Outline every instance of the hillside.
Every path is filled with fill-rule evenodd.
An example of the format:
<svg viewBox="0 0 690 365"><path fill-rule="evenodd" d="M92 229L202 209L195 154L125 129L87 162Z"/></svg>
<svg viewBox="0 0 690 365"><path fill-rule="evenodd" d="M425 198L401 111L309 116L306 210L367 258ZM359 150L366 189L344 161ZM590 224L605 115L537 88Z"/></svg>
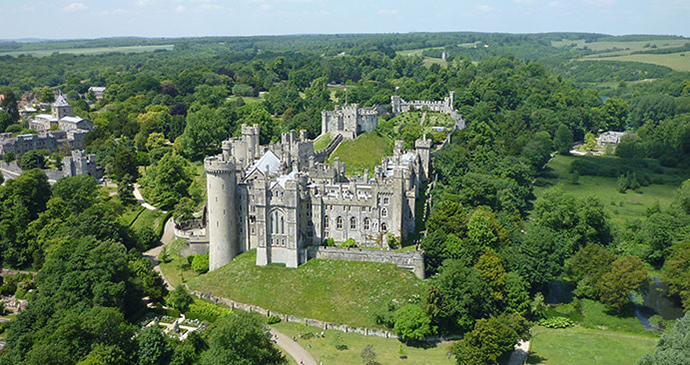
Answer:
<svg viewBox="0 0 690 365"><path fill-rule="evenodd" d="M348 175L358 175L362 173L364 169L369 169L370 174L373 174L374 166L379 165L382 157L392 155L392 141L389 137L381 135L376 132L369 132L359 135L355 140L346 140L342 142L329 158L327 162L332 163L335 157L339 157L341 162L346 164L346 171Z"/></svg>
<svg viewBox="0 0 690 365"><path fill-rule="evenodd" d="M240 255L229 264L210 273L191 279L188 284L192 289L205 291L240 302L258 305L269 310L310 318L368 328L381 327L374 322L374 312L392 302L404 303L409 299L422 296L425 284L410 272L398 269L394 265L371 263L313 259L295 269L270 265L265 267L255 266L256 250L251 250Z"/></svg>

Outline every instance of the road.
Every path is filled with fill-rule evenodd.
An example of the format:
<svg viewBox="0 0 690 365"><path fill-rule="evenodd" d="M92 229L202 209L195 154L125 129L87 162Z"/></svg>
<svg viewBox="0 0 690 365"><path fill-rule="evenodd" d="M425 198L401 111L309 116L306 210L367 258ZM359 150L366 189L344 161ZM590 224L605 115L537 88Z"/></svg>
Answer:
<svg viewBox="0 0 690 365"><path fill-rule="evenodd" d="M274 340L276 340L277 345L287 352L295 361L297 364L314 365L318 365L316 361L309 352L305 349L297 342L278 331L272 327L270 327L270 331L272 336Z"/></svg>

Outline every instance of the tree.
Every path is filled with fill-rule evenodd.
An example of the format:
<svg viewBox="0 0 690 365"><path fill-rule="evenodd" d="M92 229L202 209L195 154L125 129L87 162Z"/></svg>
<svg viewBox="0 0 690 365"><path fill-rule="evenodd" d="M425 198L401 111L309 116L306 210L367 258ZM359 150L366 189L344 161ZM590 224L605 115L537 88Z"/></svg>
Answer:
<svg viewBox="0 0 690 365"><path fill-rule="evenodd" d="M447 234L453 233L459 236L464 236L466 231L467 219L462 209L462 205L455 201L447 199L438 203L431 212L426 225L428 232L441 232Z"/></svg>
<svg viewBox="0 0 690 365"><path fill-rule="evenodd" d="M12 89L8 88L1 92L0 93L4 94L4 98L0 102L0 108L6 112L10 115L12 121L15 122L19 120L20 116L18 106L18 100L16 95Z"/></svg>
<svg viewBox="0 0 690 365"><path fill-rule="evenodd" d="M7 128L8 127L14 123L14 121L12 117L8 112L4 110L0 110L0 132L4 132Z"/></svg>
<svg viewBox="0 0 690 365"><path fill-rule="evenodd" d="M172 307L182 312L186 312L190 306L194 301L193 297L190 295L182 285L179 285L170 293L169 304Z"/></svg>
<svg viewBox="0 0 690 365"><path fill-rule="evenodd" d="M36 150L30 150L23 155L21 159L20 166L24 171L36 168L41 169L45 168L45 160L43 155L40 151Z"/></svg>
<svg viewBox="0 0 690 365"><path fill-rule="evenodd" d="M690 214L690 178L689 180L684 181L680 188L677 190L674 202L675 205L679 208L686 214Z"/></svg>
<svg viewBox="0 0 690 365"><path fill-rule="evenodd" d="M210 327L208 337L209 349L202 353L200 365L249 364L282 365L286 360L270 339L270 333L262 318L254 314L242 312L236 314L230 314L220 318Z"/></svg>
<svg viewBox="0 0 690 365"><path fill-rule="evenodd" d="M603 303L620 311L629 302L628 295L632 292L641 288L647 279L647 270L643 262L639 257L631 255L618 259L611 264L611 271L602 276L599 286L600 299Z"/></svg>
<svg viewBox="0 0 690 365"><path fill-rule="evenodd" d="M210 254L206 253L204 254L200 254L194 255L194 258L191 265L194 272L198 274L203 274L209 271L209 255Z"/></svg>
<svg viewBox="0 0 690 365"><path fill-rule="evenodd" d="M585 136L585 148L590 151L597 147L597 143L596 138L594 134L590 132L587 132Z"/></svg>
<svg viewBox="0 0 690 365"><path fill-rule="evenodd" d="M175 206L173 213L173 219L177 222L181 222L187 220L193 219L197 204L189 197L183 197Z"/></svg>
<svg viewBox="0 0 690 365"><path fill-rule="evenodd" d="M687 312L682 318L678 319L672 329L668 332L662 335L662 336L652 353L646 354L637 365L676 365L685 364L690 357L690 336L687 335L690 333L690 312Z"/></svg>
<svg viewBox="0 0 690 365"><path fill-rule="evenodd" d="M501 259L496 252L490 249L486 249L484 254L480 257L478 261L474 266L474 267L479 273L482 278L488 285L492 295L496 301L502 301L504 298L504 293L506 282L506 272L502 264Z"/></svg>
<svg viewBox="0 0 690 365"><path fill-rule="evenodd" d="M525 316L528 312L530 308L529 285L517 272L510 272L506 274L506 284L504 305L507 313L513 313Z"/></svg>
<svg viewBox="0 0 690 365"><path fill-rule="evenodd" d="M551 138L548 132L542 132L535 133L535 135L523 148L522 155L528 159L537 170L541 170L549 160L552 149L551 146Z"/></svg>
<svg viewBox="0 0 690 365"><path fill-rule="evenodd" d="M549 228L537 225L528 225L525 229L526 232L518 246L517 265L519 274L527 280L532 288L537 288L543 286L560 275L563 269L563 264L568 252L563 235Z"/></svg>
<svg viewBox="0 0 690 365"><path fill-rule="evenodd" d="M580 249L567 263L566 269L571 279L577 283L577 288L573 291L577 296L593 298L598 298L598 281L607 273L611 271L611 265L616 259L616 255L611 252L607 251L601 246L595 243L591 243Z"/></svg>
<svg viewBox="0 0 690 365"><path fill-rule="evenodd" d="M166 341L165 334L156 326L152 326L146 328L139 333L136 339L138 347L137 354L137 365L167 365L169 362L173 354L173 350L170 344Z"/></svg>
<svg viewBox="0 0 690 365"><path fill-rule="evenodd" d="M481 319L477 321L472 331L464 335L463 339L452 345L450 351L455 356L456 360L459 365L495 365L499 364L498 360L505 354L513 350L516 343L522 339L529 339L529 333L530 323L518 315L508 315L504 314L498 317L493 317L486 319Z"/></svg>
<svg viewBox="0 0 690 365"><path fill-rule="evenodd" d="M192 181L191 173L188 166L188 161L181 156L174 153L167 153L155 164L149 167L146 174L141 180L141 185L145 188L144 193L148 200L155 205L164 209L172 209L180 199L189 195L189 188Z"/></svg>
<svg viewBox="0 0 690 365"><path fill-rule="evenodd" d="M670 294L679 296L686 311L690 310L690 241L686 241L675 245L671 247L671 253L664 263L662 274L665 282L669 285Z"/></svg>
<svg viewBox="0 0 690 365"><path fill-rule="evenodd" d="M395 311L395 321L394 330L403 342L421 340L427 336L434 333L434 329L431 325L431 320L429 316L419 305L411 304L407 304Z"/></svg>
<svg viewBox="0 0 690 365"><path fill-rule="evenodd" d="M467 223L467 235L468 243L477 247L496 248L507 239L507 234L503 228L500 225L494 214L489 210L482 207L478 207L471 214Z"/></svg>
<svg viewBox="0 0 690 365"><path fill-rule="evenodd" d="M127 174L132 182L139 178L139 173L136 160L136 154L129 150L122 150L116 154L114 158L111 166L110 173L115 180L121 181Z"/></svg>
<svg viewBox="0 0 690 365"><path fill-rule="evenodd" d="M98 190L98 187L93 177L84 174L78 176L62 178L52 187L53 195L60 198L65 202L66 202L73 213L77 214L85 210L95 202Z"/></svg>
<svg viewBox="0 0 690 365"><path fill-rule="evenodd" d="M224 121L216 111L205 106L199 110L188 114L186 120L186 126L184 132L181 137L183 149L186 156L193 159L198 159L216 152L220 149L220 145L223 140L228 137L228 123Z"/></svg>
<svg viewBox="0 0 690 365"><path fill-rule="evenodd" d="M554 137L554 146L558 153L562 155L569 155L573 142L573 135L572 130L563 124L560 124L557 128Z"/></svg>

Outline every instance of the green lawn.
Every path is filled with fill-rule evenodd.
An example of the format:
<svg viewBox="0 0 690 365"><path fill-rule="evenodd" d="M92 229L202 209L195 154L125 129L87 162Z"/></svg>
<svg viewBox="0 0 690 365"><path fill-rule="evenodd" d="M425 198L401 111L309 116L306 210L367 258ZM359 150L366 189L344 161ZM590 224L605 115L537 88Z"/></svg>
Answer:
<svg viewBox="0 0 690 365"><path fill-rule="evenodd" d="M174 46L172 45L149 45L147 46L132 46L110 47L78 48L57 49L35 50L12 51L0 52L0 56L8 56L31 55L35 57L45 57L57 52L64 54L87 55L93 55L118 52L123 53L134 53L151 52L157 50L173 50Z"/></svg>
<svg viewBox="0 0 690 365"><path fill-rule="evenodd" d="M314 140L314 151L318 151L323 149L326 148L331 141L332 139L330 132L321 135Z"/></svg>
<svg viewBox="0 0 690 365"><path fill-rule="evenodd" d="M228 99L228 100L233 101L237 100L238 98L242 98L246 105L247 104L251 104L258 103L264 101L264 100L263 96L256 97L246 96L241 96L231 95Z"/></svg>
<svg viewBox="0 0 690 365"><path fill-rule="evenodd" d="M198 276L191 268L186 257L181 256L179 253L188 247L188 243L182 239L176 238L169 244L164 247L170 260L169 262L160 262L160 267L163 275L174 288L190 279Z"/></svg>
<svg viewBox="0 0 690 365"><path fill-rule="evenodd" d="M653 184L640 188L638 192L629 190L625 194L617 193L617 178L594 176L579 176L577 184L573 184L569 177L568 169L575 160L583 157L573 156L562 156L558 155L549 162L546 174L538 178L534 187L534 193L538 198L546 188L559 184L563 184L567 192L578 197L595 196L603 202L614 223L621 224L630 219L643 218L647 209L658 202L662 208L667 208L673 200L676 189L679 187L682 177L675 175L673 170L665 169L665 174L655 174L654 179L664 182L664 184ZM614 158L612 157L599 157L603 158Z"/></svg>
<svg viewBox="0 0 690 365"><path fill-rule="evenodd" d="M385 136L381 135L376 132L370 132L362 134L353 140L344 140L331 155L327 162L332 163L335 157L340 157L340 161L346 164L346 171L348 175L358 175L362 173L364 169L369 169L370 176L374 173L374 166L380 165L382 157L392 155L392 140Z"/></svg>
<svg viewBox="0 0 690 365"><path fill-rule="evenodd" d="M144 209L143 210L136 219L132 224L131 222L131 227L136 230L140 229L143 227L148 227L152 228L157 233L161 225L165 223L163 221L165 214L157 210L155 211Z"/></svg>
<svg viewBox="0 0 690 365"><path fill-rule="evenodd" d="M620 314L614 311L608 311L602 303L588 299L583 299L570 303L560 304L552 306L553 310L561 315L569 317L583 327L591 329L596 329L617 332L646 337L658 338L658 333L651 331L645 329L632 311L625 311Z"/></svg>
<svg viewBox="0 0 690 365"><path fill-rule="evenodd" d="M316 361L331 365L341 365L362 364L361 352L368 345L372 345L375 353L377 362L381 364L427 364L431 365L442 364L455 364L454 360L448 356L449 342L438 344L432 347L426 348L407 346L395 339L389 339L373 336L366 336L354 333L344 333L332 330L326 330L324 338L301 339L299 334L312 333L322 333L322 329L314 327L308 327L303 324L282 322L272 326L289 337L295 336L299 338L298 342L313 355ZM402 360L398 353L401 343L403 352L408 357ZM335 348L335 344L345 344L348 349L340 350Z"/></svg>
<svg viewBox="0 0 690 365"><path fill-rule="evenodd" d="M404 303L409 299L422 296L425 284L412 273L389 264L313 259L295 269L271 265L265 267L255 266L256 250L251 250L240 255L229 264L213 272L190 279L188 283L191 288L202 291L209 291L216 295L283 313L337 323L342 323L357 327L381 328L375 323L373 315L377 309L393 301Z"/></svg>
<svg viewBox="0 0 690 365"><path fill-rule="evenodd" d="M527 364L558 365L562 364L577 365L588 365L592 364L603 365L622 365L635 364L646 353L652 350L657 343L657 339L604 330L592 329L578 327L563 329L553 329L537 326L532 329L533 338L531 342L530 355Z"/></svg>
<svg viewBox="0 0 690 365"><path fill-rule="evenodd" d="M556 47L569 46L574 43L576 43L578 48L582 48L586 46L590 49L598 51L618 49L627 51L628 53L633 51L652 50L650 47L645 48L645 45L655 45L659 48L681 47L689 41L685 39L670 39L668 40L631 41L607 41L587 43L583 40L572 40L552 41L551 44Z"/></svg>

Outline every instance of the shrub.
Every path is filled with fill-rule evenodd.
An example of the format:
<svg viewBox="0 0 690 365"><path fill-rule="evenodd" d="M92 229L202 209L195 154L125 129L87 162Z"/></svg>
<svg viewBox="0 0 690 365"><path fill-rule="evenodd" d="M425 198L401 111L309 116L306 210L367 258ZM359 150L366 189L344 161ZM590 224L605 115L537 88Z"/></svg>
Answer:
<svg viewBox="0 0 690 365"><path fill-rule="evenodd" d="M330 238L326 238L323 242L323 246L328 247L335 247L336 245L334 239L329 237Z"/></svg>
<svg viewBox="0 0 690 365"><path fill-rule="evenodd" d="M193 271L198 274L203 274L208 272L209 270L209 255L210 254L206 253L205 254L195 255L191 264Z"/></svg>
<svg viewBox="0 0 690 365"><path fill-rule="evenodd" d="M537 322L540 325L549 328L556 328L554 329L566 328L574 326L575 324L573 321L565 317L554 317L547 319L543 319Z"/></svg>
<svg viewBox="0 0 690 365"><path fill-rule="evenodd" d="M266 321L268 325L275 324L281 322L281 318L279 316L275 315L271 315L269 316L268 316Z"/></svg>
<svg viewBox="0 0 690 365"><path fill-rule="evenodd" d="M342 248L353 248L357 247L357 244L353 238L349 238L341 243L340 246Z"/></svg>
<svg viewBox="0 0 690 365"><path fill-rule="evenodd" d="M166 301L168 302L169 306L182 312L186 312L189 307L194 301L193 297L190 295L182 285L180 285L172 291Z"/></svg>

